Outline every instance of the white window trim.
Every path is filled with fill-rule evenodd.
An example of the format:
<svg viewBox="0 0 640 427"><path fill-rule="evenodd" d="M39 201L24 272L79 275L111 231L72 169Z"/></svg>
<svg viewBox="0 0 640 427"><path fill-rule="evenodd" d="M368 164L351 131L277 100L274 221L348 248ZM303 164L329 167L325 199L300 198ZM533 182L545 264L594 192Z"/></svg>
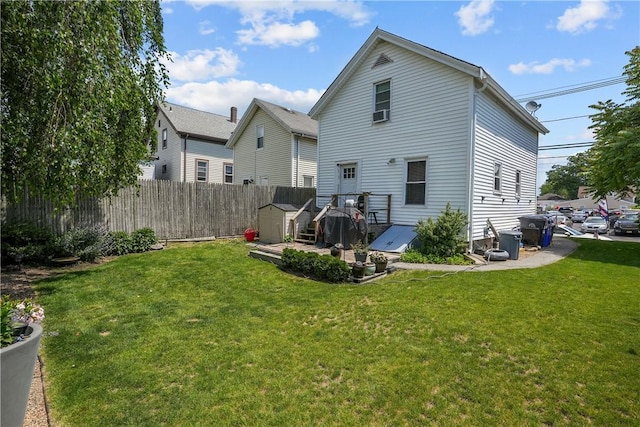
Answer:
<svg viewBox="0 0 640 427"><path fill-rule="evenodd" d="M497 195L501 195L502 193L502 174L503 166L501 162L495 161L494 164L494 171L492 175L492 185L493 193ZM499 184L497 190L496 187L496 177L497 179ZM498 172L498 174L496 174L496 169Z"/></svg>
<svg viewBox="0 0 640 427"><path fill-rule="evenodd" d="M256 150L263 150L264 148L264 142L265 128L264 124L258 124L260 125L256 125ZM259 146L260 138L262 138L262 146Z"/></svg>
<svg viewBox="0 0 640 427"><path fill-rule="evenodd" d="M195 177L194 177L196 182L209 182L209 161L205 159L195 159ZM199 164L200 162L204 163L206 167L205 172L205 180L200 180L198 179L199 169Z"/></svg>
<svg viewBox="0 0 640 427"><path fill-rule="evenodd" d="M223 169L222 167L223 177L222 176L223 181L222 182L226 184L233 184L234 178L234 172L233 163L223 163ZM231 174L229 175L226 172L226 167L229 166L231 167ZM229 176L231 176L231 182L226 182L226 177Z"/></svg>
<svg viewBox="0 0 640 427"><path fill-rule="evenodd" d="M417 158L405 159L404 164L403 190L403 202L405 206L427 206L427 192L428 170L428 157L421 157ZM425 172L424 181L413 181L410 183L415 184L424 183L424 204L407 204L407 185L409 184L408 179L408 167L409 163L425 161Z"/></svg>

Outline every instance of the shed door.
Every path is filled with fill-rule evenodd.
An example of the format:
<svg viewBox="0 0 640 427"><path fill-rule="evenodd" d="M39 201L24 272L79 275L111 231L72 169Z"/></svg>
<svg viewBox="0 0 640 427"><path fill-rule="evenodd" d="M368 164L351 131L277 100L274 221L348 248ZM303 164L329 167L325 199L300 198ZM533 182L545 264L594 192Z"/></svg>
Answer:
<svg viewBox="0 0 640 427"><path fill-rule="evenodd" d="M338 202L338 206L343 206L346 199L357 199L357 179L357 163L349 163L347 164L341 164L340 166L338 188L338 193L340 194ZM355 196L353 197L344 196L347 194L352 194Z"/></svg>

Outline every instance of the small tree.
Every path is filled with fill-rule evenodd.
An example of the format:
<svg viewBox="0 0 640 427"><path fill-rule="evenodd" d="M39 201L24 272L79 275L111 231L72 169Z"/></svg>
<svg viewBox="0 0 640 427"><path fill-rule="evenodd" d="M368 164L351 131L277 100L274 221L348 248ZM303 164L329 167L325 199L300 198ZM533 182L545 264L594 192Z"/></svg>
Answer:
<svg viewBox="0 0 640 427"><path fill-rule="evenodd" d="M419 221L416 227L417 237L421 244L420 252L426 255L434 255L440 257L450 257L464 252L465 244L465 239L463 235L463 229L468 223L467 216L458 209L453 211L449 202L446 207L435 221L431 218Z"/></svg>

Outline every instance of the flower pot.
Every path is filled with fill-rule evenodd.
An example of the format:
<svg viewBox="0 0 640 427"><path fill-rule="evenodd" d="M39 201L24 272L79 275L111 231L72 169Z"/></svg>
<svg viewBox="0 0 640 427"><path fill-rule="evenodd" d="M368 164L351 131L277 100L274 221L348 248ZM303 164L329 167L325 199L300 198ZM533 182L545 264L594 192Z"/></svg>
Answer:
<svg viewBox="0 0 640 427"><path fill-rule="evenodd" d="M364 277L365 273L365 267L364 265L360 266L353 265L352 268L352 273L353 277L357 278L361 278Z"/></svg>
<svg viewBox="0 0 640 427"><path fill-rule="evenodd" d="M387 267L387 261L381 261L383 262L379 262L375 263L375 271L376 273L380 273L385 271Z"/></svg>
<svg viewBox="0 0 640 427"><path fill-rule="evenodd" d="M24 340L0 349L0 363L1 367L0 374L1 381L0 396L0 426L22 426L25 415L39 347L42 334L42 327L34 323L29 326L31 333Z"/></svg>
<svg viewBox="0 0 640 427"><path fill-rule="evenodd" d="M368 255L367 253L354 253L354 257L356 262L359 261L363 263L365 263Z"/></svg>
<svg viewBox="0 0 640 427"><path fill-rule="evenodd" d="M376 269L376 265L372 263L370 263L365 265L365 269L364 274L367 276L373 275L375 273Z"/></svg>

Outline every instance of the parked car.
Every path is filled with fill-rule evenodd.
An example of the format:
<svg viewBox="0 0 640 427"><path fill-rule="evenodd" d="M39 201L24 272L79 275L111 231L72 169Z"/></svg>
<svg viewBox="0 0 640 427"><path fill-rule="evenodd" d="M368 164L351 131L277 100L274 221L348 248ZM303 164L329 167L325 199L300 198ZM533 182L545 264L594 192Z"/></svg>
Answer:
<svg viewBox="0 0 640 427"><path fill-rule="evenodd" d="M622 212L619 210L612 210L608 212L609 214L609 224L610 228L612 228L617 220L622 216Z"/></svg>
<svg viewBox="0 0 640 427"><path fill-rule="evenodd" d="M573 208L569 207L559 207L558 209L558 213L559 212L570 218L573 211Z"/></svg>
<svg viewBox="0 0 640 427"><path fill-rule="evenodd" d="M600 234L607 233L609 229L609 225L605 218L598 216L592 216L594 217L589 217L585 219L580 228L582 232L589 233L595 233Z"/></svg>
<svg viewBox="0 0 640 427"><path fill-rule="evenodd" d="M585 211L580 210L577 210L573 211L570 217L571 221L574 222L584 222L587 217L587 215Z"/></svg>
<svg viewBox="0 0 640 427"><path fill-rule="evenodd" d="M620 235L629 233L634 234L640 234L640 214L636 213L628 213L619 217L615 222L613 227L615 235Z"/></svg>
<svg viewBox="0 0 640 427"><path fill-rule="evenodd" d="M554 234L564 235L564 236L573 238L584 239L594 239L596 238L594 234L586 234L576 229L566 225L557 225L554 231ZM610 242L611 238L604 236L597 237L601 240L606 240Z"/></svg>

